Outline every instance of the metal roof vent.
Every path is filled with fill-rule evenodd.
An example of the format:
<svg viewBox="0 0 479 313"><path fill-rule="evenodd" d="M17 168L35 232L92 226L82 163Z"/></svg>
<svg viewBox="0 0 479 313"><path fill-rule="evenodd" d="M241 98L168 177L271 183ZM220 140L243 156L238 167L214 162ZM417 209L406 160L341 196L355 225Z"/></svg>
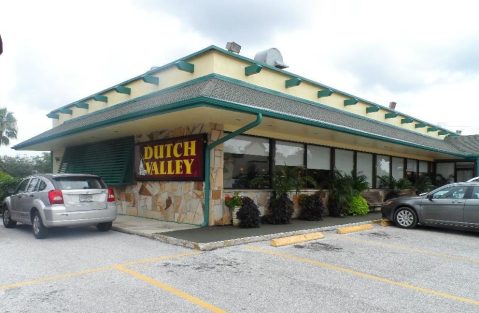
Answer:
<svg viewBox="0 0 479 313"><path fill-rule="evenodd" d="M283 63L283 59L281 54L279 50L275 48L271 48L257 53L254 58L255 61L261 62L274 67L281 69L287 68L288 66Z"/></svg>

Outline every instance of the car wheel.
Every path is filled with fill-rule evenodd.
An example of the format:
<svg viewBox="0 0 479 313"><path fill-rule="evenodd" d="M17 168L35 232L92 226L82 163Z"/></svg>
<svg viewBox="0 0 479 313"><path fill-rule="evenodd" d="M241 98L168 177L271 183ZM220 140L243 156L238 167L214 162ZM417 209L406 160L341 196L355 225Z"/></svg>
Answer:
<svg viewBox="0 0 479 313"><path fill-rule="evenodd" d="M37 211L35 211L32 216L32 228L34 236L38 239L41 239L46 237L48 233L48 229L44 226L42 219L40 215Z"/></svg>
<svg viewBox="0 0 479 313"><path fill-rule="evenodd" d="M103 222L105 223L101 223L97 224L97 228L98 230L103 232L108 231L110 230L112 226L112 222Z"/></svg>
<svg viewBox="0 0 479 313"><path fill-rule="evenodd" d="M3 215L3 223L6 228L12 228L16 226L17 222L12 220L11 217L10 211L8 208L4 208Z"/></svg>
<svg viewBox="0 0 479 313"><path fill-rule="evenodd" d="M416 212L412 209L408 207L400 207L396 212L394 218L394 223L398 226L402 228L413 228L417 225L417 221L418 221Z"/></svg>

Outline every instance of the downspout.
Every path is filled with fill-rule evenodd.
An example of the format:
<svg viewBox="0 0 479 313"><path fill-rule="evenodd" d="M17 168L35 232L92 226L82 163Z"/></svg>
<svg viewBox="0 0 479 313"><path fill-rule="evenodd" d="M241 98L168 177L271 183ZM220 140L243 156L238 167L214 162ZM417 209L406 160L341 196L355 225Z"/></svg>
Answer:
<svg viewBox="0 0 479 313"><path fill-rule="evenodd" d="M211 153L215 147L223 143L228 140L241 134L261 124L263 117L261 113L258 113L256 119L256 120L233 132L207 145L206 149L205 162L205 203L204 220L201 227L208 226L209 222L210 196L211 180L210 182L211 168L210 169L211 161Z"/></svg>
<svg viewBox="0 0 479 313"><path fill-rule="evenodd" d="M476 173L476 177L479 177L479 155L476 159L476 165L475 163Z"/></svg>

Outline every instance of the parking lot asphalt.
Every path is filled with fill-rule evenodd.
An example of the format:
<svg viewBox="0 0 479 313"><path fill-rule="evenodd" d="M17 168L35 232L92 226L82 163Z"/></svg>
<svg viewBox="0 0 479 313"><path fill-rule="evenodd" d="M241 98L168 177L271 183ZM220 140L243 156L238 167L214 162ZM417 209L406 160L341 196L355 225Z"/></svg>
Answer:
<svg viewBox="0 0 479 313"><path fill-rule="evenodd" d="M386 312L465 313L479 312L479 251L476 247L479 234L427 228L409 230L375 225L372 229L347 234L325 231L323 239L277 248L266 241L203 252L170 245L140 237L116 232L101 233L92 228L56 229L47 240L35 240L28 228L21 225L16 229L0 229L0 250L2 254L2 270L0 274L0 312L262 312L362 312L382 313Z"/></svg>

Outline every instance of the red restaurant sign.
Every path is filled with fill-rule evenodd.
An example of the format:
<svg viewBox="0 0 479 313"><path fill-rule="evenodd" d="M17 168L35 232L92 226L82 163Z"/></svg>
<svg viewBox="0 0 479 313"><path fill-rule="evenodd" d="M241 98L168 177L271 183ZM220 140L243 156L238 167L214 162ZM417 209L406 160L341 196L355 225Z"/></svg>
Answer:
<svg viewBox="0 0 479 313"><path fill-rule="evenodd" d="M200 181L204 180L204 144L207 138L203 135L195 135L186 137L174 138L137 144L135 146L135 172L137 180L152 180L175 181Z"/></svg>

